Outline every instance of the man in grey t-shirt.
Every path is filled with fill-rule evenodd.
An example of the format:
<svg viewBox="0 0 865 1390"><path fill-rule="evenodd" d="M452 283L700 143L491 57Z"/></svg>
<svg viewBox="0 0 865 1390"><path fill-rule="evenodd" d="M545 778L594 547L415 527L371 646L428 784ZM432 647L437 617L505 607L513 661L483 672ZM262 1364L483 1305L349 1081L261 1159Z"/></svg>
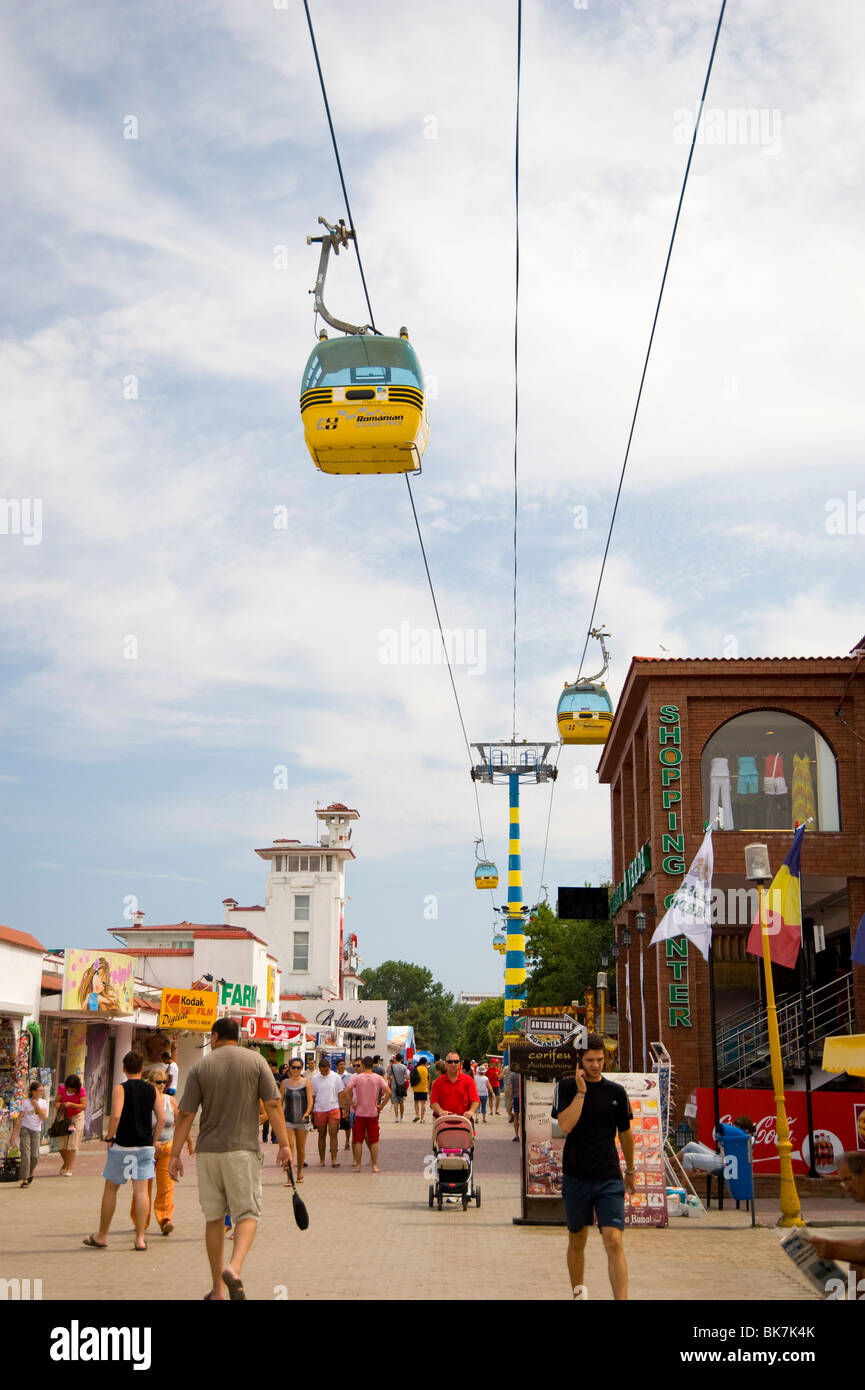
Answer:
<svg viewBox="0 0 865 1390"><path fill-rule="evenodd" d="M271 1070L258 1051L239 1048L239 1021L220 1017L212 1029L210 1054L194 1065L188 1074L178 1110L169 1173L176 1181L183 1176L182 1151L197 1110L202 1109L196 1151L200 1202L206 1221L205 1238L213 1285L205 1299L222 1300L224 1285L232 1301L246 1300L241 1274L244 1261L254 1241L261 1212L261 1153L259 1143L259 1101L264 1105L269 1123L280 1142L276 1162L284 1167L291 1157L280 1097ZM235 1229L233 1255L227 1266L223 1268L224 1218L229 1212Z"/></svg>
<svg viewBox="0 0 865 1390"><path fill-rule="evenodd" d="M407 1093L409 1072L403 1062L402 1053L397 1053L390 1065L388 1074L392 1095L395 1123L401 1122L404 1118L404 1104Z"/></svg>

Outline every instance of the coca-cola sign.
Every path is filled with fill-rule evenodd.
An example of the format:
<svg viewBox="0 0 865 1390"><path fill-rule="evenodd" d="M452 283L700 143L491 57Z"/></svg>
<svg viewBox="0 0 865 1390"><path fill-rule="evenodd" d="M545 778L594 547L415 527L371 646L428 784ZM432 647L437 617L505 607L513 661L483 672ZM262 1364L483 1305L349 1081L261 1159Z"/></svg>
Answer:
<svg viewBox="0 0 865 1390"><path fill-rule="evenodd" d="M837 1172L837 1160L844 1151L865 1151L865 1133L860 1134L859 1113L863 1110L862 1093L848 1092L812 1093L814 1162L817 1173L830 1178ZM753 1138L753 1163L756 1174L777 1174L779 1170L777 1125L773 1093L765 1090L723 1089L718 1093L721 1123L734 1124L741 1116L747 1116L756 1126ZM811 1167L805 1091L786 1091L785 1104L792 1150L791 1156L794 1174L806 1175ZM709 1087L696 1090L698 1134L700 1141L713 1147L713 1093Z"/></svg>

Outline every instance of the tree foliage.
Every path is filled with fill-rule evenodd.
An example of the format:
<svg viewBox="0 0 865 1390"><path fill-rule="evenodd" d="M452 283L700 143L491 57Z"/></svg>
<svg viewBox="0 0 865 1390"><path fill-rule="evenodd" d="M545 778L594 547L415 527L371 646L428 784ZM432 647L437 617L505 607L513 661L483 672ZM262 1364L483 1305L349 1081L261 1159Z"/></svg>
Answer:
<svg viewBox="0 0 865 1390"><path fill-rule="evenodd" d="M583 998L587 987L595 988L597 972L602 969L601 954L609 951L613 941L612 924L608 921L570 921L558 919L547 903L539 905L535 918L527 927L527 1003L531 1006L563 1004Z"/></svg>
<svg viewBox="0 0 865 1390"><path fill-rule="evenodd" d="M456 1044L462 1058L473 1059L479 1061L483 1060L486 1054L499 1051L503 1032L504 998L500 997L482 1001L477 1005L469 1009L459 1034Z"/></svg>
<svg viewBox="0 0 865 1390"><path fill-rule="evenodd" d="M463 1020L469 1011L467 1006L456 1003L452 994L445 991L440 982L435 981L429 969L409 962L388 960L375 968L363 970L364 983L359 992L359 999L383 999L389 1001L388 1018L392 1025L410 1025L414 1028L416 1043L419 1048L441 1053L453 1045Z"/></svg>

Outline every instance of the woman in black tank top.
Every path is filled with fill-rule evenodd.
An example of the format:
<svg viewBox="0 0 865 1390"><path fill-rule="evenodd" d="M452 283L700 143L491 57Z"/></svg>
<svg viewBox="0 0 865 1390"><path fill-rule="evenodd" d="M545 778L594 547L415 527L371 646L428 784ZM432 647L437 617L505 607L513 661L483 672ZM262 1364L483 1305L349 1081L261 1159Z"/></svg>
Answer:
<svg viewBox="0 0 865 1390"><path fill-rule="evenodd" d="M313 1106L312 1088L309 1079L303 1077L303 1067L299 1059L292 1059L289 1065L289 1074L280 1087L288 1136L292 1165L296 1172L296 1182L303 1182L303 1169L305 1165L305 1149L308 1130L307 1122Z"/></svg>
<svg viewBox="0 0 865 1390"><path fill-rule="evenodd" d="M153 1144L153 1112L156 1095L155 1086L138 1078L121 1083L124 1094L123 1108L114 1138L114 1142L123 1147L145 1147Z"/></svg>

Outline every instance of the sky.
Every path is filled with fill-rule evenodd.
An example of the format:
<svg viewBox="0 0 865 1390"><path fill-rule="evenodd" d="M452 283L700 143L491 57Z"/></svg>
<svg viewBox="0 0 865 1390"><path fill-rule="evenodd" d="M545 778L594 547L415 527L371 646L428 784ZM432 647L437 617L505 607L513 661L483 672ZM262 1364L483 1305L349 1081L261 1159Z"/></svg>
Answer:
<svg viewBox="0 0 865 1390"><path fill-rule="evenodd" d="M435 620L403 479L325 477L306 453L298 408L299 379L313 344L317 217L346 217L301 3L202 0L134 6L46 2L0 14L0 136L8 210L0 230L0 360L4 421L0 486L0 920L52 946L104 944L138 905L149 923L221 922L223 897L263 904L265 867L252 851L278 837L311 838L316 803L357 807L346 922L368 967L395 956L424 964L452 991L493 992L502 984L489 900L472 886L478 811L447 670L435 657ZM786 0L727 6L596 616L611 632L609 690L619 692L633 656L843 656L860 637L865 515L860 325L865 314L861 151L865 11L853 0ZM713 1L525 0L521 73L517 737L554 741L557 694L576 676L719 6ZM454 634L454 675L470 741L508 737L512 727L516 3L504 0L340 7L312 0L311 9L376 324L390 334L406 323L425 374L432 436L413 490L443 624ZM522 811L525 897L610 877L609 795L594 776L600 749L562 750L544 861L550 787L525 787ZM333 262L325 300L340 318L367 319L355 255ZM478 789L485 845L507 883L507 789Z"/></svg>

